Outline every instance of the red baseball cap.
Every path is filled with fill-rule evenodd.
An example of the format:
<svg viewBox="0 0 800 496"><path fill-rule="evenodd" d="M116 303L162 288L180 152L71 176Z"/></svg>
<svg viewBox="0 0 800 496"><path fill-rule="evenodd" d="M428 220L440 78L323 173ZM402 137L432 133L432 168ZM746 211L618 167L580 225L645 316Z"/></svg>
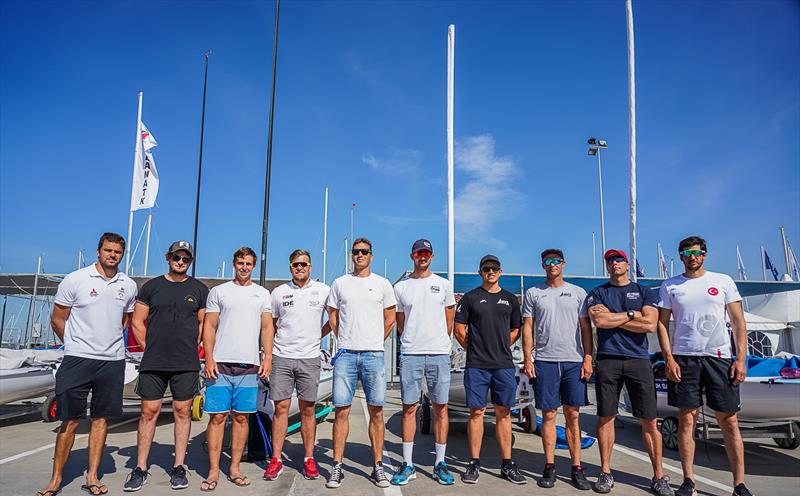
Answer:
<svg viewBox="0 0 800 496"><path fill-rule="evenodd" d="M606 260L611 257L618 256L624 258L626 262L628 262L628 258L626 254L623 250L611 249L610 249L605 252L603 259Z"/></svg>

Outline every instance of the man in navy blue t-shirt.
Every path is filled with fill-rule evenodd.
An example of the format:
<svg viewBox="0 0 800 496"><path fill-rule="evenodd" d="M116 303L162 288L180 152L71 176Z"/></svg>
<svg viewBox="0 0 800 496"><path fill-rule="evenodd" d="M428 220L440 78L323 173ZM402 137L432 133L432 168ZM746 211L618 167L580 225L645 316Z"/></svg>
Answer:
<svg viewBox="0 0 800 496"><path fill-rule="evenodd" d="M647 334L656 331L658 293L629 280L628 274L629 266L625 251L610 249L603 255L610 278L608 282L590 291L581 310L581 319L586 325L590 319L597 331L596 387L597 411L599 418L597 435L601 458L601 473L595 486L596 492L609 493L615 483L610 469L610 460L615 438L614 419L618 412L619 395L624 384L628 391L633 415L640 419L643 441L653 466L654 476L651 481L651 491L661 496L670 496L674 494L663 474L661 446L662 441L656 418L656 394L654 376L649 358Z"/></svg>

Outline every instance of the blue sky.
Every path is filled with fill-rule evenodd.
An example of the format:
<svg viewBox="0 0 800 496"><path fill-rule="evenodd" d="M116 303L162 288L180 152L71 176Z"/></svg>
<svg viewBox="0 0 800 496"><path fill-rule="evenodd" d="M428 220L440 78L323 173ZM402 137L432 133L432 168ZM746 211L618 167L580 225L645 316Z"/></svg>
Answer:
<svg viewBox="0 0 800 496"><path fill-rule="evenodd" d="M320 276L324 187L330 187L329 278L342 272L351 203L356 202L356 233L373 239L378 273L386 258L392 280L409 266L407 254L414 239L428 237L440 255L433 267L446 269L446 215L445 79L447 25L456 24L455 133L456 138L457 270L472 271L486 251L501 256L506 272L540 272L536 255L547 246L563 247L572 274L592 274L591 231L599 231L596 162L586 154L586 138L596 135L609 141L603 156L607 246L628 248L628 111L625 1L586 2L282 2L267 276L288 276L287 254L297 246L311 249ZM197 274L211 276L240 244L260 249L261 222L274 17L273 2L4 2L0 11L0 272L30 272L41 253L47 273L72 271L81 247L93 258L96 239L104 229L126 234L138 90L144 91L144 121L159 143L154 153L161 180L149 273L164 271L160 256L172 240L192 237L204 50L212 49L209 75ZM639 258L649 275L656 272L656 242L671 256L681 238L697 232L710 242L709 268L736 274L735 245L740 244L750 278L760 278L759 244L783 267L778 226L785 225L790 241L800 248L800 11L796 1L635 2L639 218ZM146 216L137 212L134 233L137 238ZM141 273L141 249L134 270Z"/></svg>

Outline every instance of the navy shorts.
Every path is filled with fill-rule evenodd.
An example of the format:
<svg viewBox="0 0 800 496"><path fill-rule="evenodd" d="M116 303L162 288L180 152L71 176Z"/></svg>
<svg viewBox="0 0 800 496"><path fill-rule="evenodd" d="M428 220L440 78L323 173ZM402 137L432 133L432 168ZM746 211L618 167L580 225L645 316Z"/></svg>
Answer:
<svg viewBox="0 0 800 496"><path fill-rule="evenodd" d="M541 410L555 410L562 405L576 407L587 406L588 400L587 383L581 379L582 363L570 362L553 362L536 360L534 364L536 376L534 383L534 392L536 407Z"/></svg>
<svg viewBox="0 0 800 496"><path fill-rule="evenodd" d="M99 418L118 417L122 415L122 405L124 382L125 360L101 360L67 355L57 370L55 391L59 420L65 421L85 417L88 396L91 391L91 409L90 414L92 418Z"/></svg>
<svg viewBox="0 0 800 496"><path fill-rule="evenodd" d="M468 408L486 408L488 392L491 388L491 400L492 404L513 408L516 403L516 368L486 369L467 367L464 371L464 386L466 391L467 403Z"/></svg>

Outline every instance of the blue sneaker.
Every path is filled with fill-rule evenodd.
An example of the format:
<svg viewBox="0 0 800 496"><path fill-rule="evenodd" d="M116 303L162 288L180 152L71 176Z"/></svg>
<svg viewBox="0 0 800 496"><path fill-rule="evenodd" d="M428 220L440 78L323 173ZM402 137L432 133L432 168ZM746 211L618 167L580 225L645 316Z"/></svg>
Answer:
<svg viewBox="0 0 800 496"><path fill-rule="evenodd" d="M449 471L447 466L445 462L439 462L434 468L434 477L440 484L445 485L450 485L454 484L454 477Z"/></svg>
<svg viewBox="0 0 800 496"><path fill-rule="evenodd" d="M405 485L411 480L416 479L416 472L414 467L409 465L404 462L399 471L392 476L391 483L393 485Z"/></svg>

